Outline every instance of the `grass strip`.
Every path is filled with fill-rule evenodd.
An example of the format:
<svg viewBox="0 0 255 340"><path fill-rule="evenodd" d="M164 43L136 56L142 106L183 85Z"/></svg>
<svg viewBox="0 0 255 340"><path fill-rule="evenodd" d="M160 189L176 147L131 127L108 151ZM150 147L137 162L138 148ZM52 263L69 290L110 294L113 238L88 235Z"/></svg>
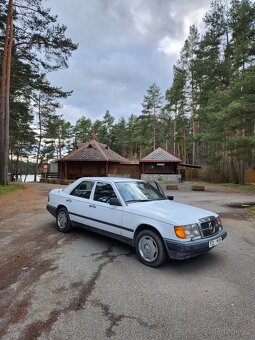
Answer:
<svg viewBox="0 0 255 340"><path fill-rule="evenodd" d="M23 186L20 184L14 183L12 183L6 186L0 186L0 196L2 196L8 193L17 191L23 189Z"/></svg>
<svg viewBox="0 0 255 340"><path fill-rule="evenodd" d="M247 192L254 192L255 194L255 185L250 184L246 184L240 185L242 184L225 183L221 183L217 185L219 185L219 186L240 191Z"/></svg>
<svg viewBox="0 0 255 340"><path fill-rule="evenodd" d="M251 215L255 217L255 207L251 207L249 210Z"/></svg>

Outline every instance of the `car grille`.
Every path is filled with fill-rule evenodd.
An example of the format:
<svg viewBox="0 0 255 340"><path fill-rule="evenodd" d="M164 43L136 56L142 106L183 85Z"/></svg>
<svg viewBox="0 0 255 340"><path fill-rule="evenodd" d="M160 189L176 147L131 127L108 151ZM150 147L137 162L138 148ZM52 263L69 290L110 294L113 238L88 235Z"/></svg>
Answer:
<svg viewBox="0 0 255 340"><path fill-rule="evenodd" d="M217 234L219 231L220 225L218 225L218 223L215 217L211 216L211 217L204 218L199 220L203 236L204 237L208 237L212 235Z"/></svg>

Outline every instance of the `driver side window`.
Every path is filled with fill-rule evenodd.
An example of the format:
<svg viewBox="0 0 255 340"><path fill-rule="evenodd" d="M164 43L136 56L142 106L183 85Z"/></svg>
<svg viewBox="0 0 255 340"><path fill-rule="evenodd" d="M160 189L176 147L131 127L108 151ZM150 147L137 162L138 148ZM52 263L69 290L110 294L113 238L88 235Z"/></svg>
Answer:
<svg viewBox="0 0 255 340"><path fill-rule="evenodd" d="M98 182L96 186L94 196L94 200L97 201L107 203L110 199L111 198L117 198L117 197L112 186L110 184L106 183L102 183Z"/></svg>

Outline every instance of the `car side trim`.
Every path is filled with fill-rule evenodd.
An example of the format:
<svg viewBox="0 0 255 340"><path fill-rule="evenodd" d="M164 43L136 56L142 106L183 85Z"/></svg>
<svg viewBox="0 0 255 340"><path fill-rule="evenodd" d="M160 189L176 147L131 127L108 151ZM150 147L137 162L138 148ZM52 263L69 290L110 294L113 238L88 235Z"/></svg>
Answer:
<svg viewBox="0 0 255 340"><path fill-rule="evenodd" d="M74 221L71 225L76 226L85 230L91 231L104 236L113 238L120 241L125 243L133 247L134 247L134 240L131 238L130 238L117 234L101 229L91 226L90 226L86 224L82 224Z"/></svg>
<svg viewBox="0 0 255 340"><path fill-rule="evenodd" d="M121 229L132 232L134 232L134 230L129 228L128 228L118 225L103 221L104 220L100 220L86 216L71 212L68 213L71 215L72 215L82 218L97 222L111 226Z"/></svg>

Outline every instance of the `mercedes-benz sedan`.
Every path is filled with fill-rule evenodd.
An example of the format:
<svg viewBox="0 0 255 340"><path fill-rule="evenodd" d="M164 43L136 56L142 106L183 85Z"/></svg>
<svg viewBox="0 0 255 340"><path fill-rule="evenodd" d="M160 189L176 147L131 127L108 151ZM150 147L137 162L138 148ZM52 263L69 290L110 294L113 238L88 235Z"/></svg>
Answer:
<svg viewBox="0 0 255 340"><path fill-rule="evenodd" d="M215 213L188 205L177 203L169 199L161 192L143 180L119 178L88 177L79 179L65 189L54 189L50 191L48 200L47 209L56 219L56 227L60 232L69 232L76 224L94 231L122 240L135 247L137 255L141 262L152 267L159 267L167 258L180 259L186 259L208 251L222 243L227 234L221 223L219 216Z"/></svg>

